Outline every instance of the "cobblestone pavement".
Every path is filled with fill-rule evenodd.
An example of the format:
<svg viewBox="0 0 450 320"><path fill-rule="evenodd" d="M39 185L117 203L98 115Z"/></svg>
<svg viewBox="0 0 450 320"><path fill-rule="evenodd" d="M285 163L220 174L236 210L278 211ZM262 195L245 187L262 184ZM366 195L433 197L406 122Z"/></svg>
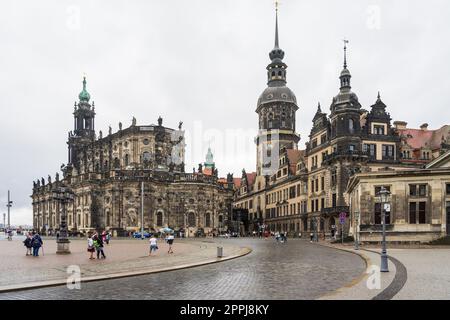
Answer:
<svg viewBox="0 0 450 320"><path fill-rule="evenodd" d="M71 240L70 249L72 253L68 255L56 255L56 243L54 239L44 239L45 254L40 253L40 257L25 256L25 248L19 239L12 241L0 240L0 290L8 286L27 285L35 284L44 281L51 281L62 280L63 284L67 278L67 267L71 265L79 265L82 278L103 275L108 275L120 273L155 270L208 261L217 257L216 243L209 239L204 239L200 241L185 239L176 239L174 243L174 254L167 254L168 246L163 240L158 242L159 249L152 257L148 257L149 241L127 239L119 241L115 239L109 245L105 245L105 253L108 259L94 260L88 260L87 240ZM238 246L226 244L224 248L225 257L237 254L242 249Z"/></svg>
<svg viewBox="0 0 450 320"><path fill-rule="evenodd" d="M188 300L205 299L316 299L351 282L365 271L365 263L358 255L317 245L301 240L290 240L285 244L277 244L272 240L250 239L228 239L222 241L241 246L247 246L252 248L253 252L246 256L233 260L211 265L150 275L86 283L81 283L81 290L70 290L63 286L15 292L0 294L0 299L163 299L184 299Z"/></svg>

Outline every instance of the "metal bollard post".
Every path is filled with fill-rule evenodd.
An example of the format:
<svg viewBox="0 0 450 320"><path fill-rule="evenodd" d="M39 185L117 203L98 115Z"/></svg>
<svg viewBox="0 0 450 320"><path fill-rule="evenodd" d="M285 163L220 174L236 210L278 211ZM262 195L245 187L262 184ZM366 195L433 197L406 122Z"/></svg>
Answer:
<svg viewBox="0 0 450 320"><path fill-rule="evenodd" d="M217 256L218 258L222 258L223 256L223 247L217 247Z"/></svg>

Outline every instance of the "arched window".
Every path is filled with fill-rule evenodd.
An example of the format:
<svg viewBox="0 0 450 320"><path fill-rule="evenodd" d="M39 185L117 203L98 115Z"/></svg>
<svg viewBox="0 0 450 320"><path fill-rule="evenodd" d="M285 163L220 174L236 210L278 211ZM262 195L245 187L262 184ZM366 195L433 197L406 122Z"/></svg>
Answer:
<svg viewBox="0 0 450 320"><path fill-rule="evenodd" d="M112 225L111 224L110 214L109 211L106 211L106 225L108 226Z"/></svg>
<svg viewBox="0 0 450 320"><path fill-rule="evenodd" d="M349 131L350 133L354 133L354 121L353 119L349 119Z"/></svg>
<svg viewBox="0 0 450 320"><path fill-rule="evenodd" d="M190 227L192 227L196 226L195 215L193 212L190 212L188 215L188 223Z"/></svg>
<svg viewBox="0 0 450 320"><path fill-rule="evenodd" d="M162 212L157 212L156 219L157 217L156 221L156 225L158 226L162 226L163 224L163 216Z"/></svg>
<svg viewBox="0 0 450 320"><path fill-rule="evenodd" d="M114 161L114 168L116 169L120 168L120 162L118 158L115 158Z"/></svg>
<svg viewBox="0 0 450 320"><path fill-rule="evenodd" d="M206 213L205 221L205 225L206 227L210 227L211 225L211 215L210 213Z"/></svg>
<svg viewBox="0 0 450 320"><path fill-rule="evenodd" d="M142 155L142 158L143 162L149 162L151 159L150 153L146 151L146 153L145 151Z"/></svg>

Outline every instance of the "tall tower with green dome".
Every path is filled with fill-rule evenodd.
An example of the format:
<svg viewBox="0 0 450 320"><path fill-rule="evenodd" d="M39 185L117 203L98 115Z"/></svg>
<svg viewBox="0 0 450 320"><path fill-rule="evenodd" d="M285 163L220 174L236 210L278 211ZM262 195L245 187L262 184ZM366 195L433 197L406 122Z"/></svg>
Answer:
<svg viewBox="0 0 450 320"><path fill-rule="evenodd" d="M69 137L68 144L69 148L68 155L68 163L73 165L78 166L77 152L79 148L94 141L95 139L95 110L94 103L90 104L91 97L86 88L86 76L83 79L83 90L78 94L79 102L75 102L73 116L74 114L74 127L73 131L69 132Z"/></svg>

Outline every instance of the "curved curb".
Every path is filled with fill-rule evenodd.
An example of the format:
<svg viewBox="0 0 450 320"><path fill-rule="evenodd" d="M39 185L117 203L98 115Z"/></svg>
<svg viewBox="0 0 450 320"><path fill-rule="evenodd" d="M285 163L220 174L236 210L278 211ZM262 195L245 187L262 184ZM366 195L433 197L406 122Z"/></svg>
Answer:
<svg viewBox="0 0 450 320"><path fill-rule="evenodd" d="M364 272L347 284L331 292L325 294L315 299L317 300L322 299L327 297L331 297L341 293L342 290L347 289L348 289L355 286L365 280L369 276L368 271L367 273L369 267L372 263L370 258L359 251L344 248L340 248L325 244L317 243L319 245L337 250L355 254L356 255L363 259L366 265L366 268Z"/></svg>
<svg viewBox="0 0 450 320"><path fill-rule="evenodd" d="M395 265L396 271L395 275L391 283L381 292L375 296L370 300L390 300L402 290L407 281L407 268L397 259L391 256L388 256L389 260ZM374 251L365 249L366 251L379 254L381 253Z"/></svg>
<svg viewBox="0 0 450 320"><path fill-rule="evenodd" d="M154 270L144 270L128 272L115 273L106 275L85 277L86 278L81 278L80 283L84 283L98 281L116 279L150 274L167 272L172 271L208 265L216 263L223 262L245 256L249 254L253 251L251 248L245 247L240 249L238 253L225 257L206 260L200 262L156 269ZM19 285L12 285L0 287L0 293L4 293L16 291L28 290L49 287L65 285L67 284L67 279L59 280L52 280Z"/></svg>

